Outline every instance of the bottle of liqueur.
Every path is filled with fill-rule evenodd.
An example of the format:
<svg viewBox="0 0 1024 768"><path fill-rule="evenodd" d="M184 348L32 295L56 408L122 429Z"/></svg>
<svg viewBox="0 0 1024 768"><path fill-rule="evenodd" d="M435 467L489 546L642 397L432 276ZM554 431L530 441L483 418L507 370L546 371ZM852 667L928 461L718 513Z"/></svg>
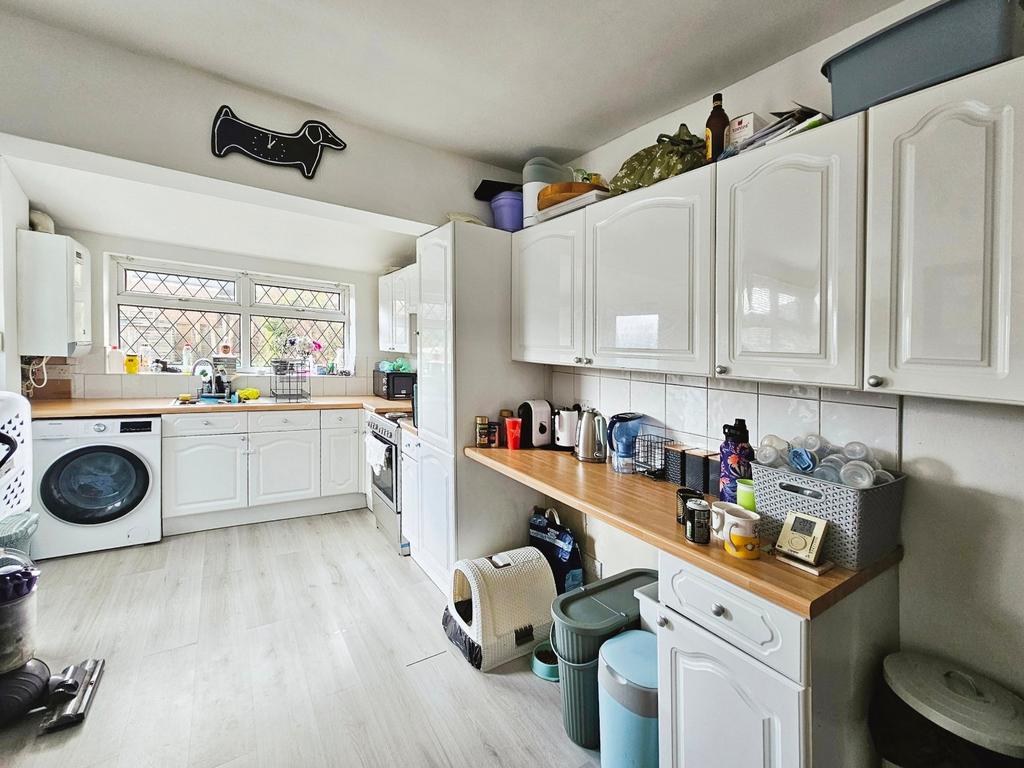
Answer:
<svg viewBox="0 0 1024 768"><path fill-rule="evenodd" d="M729 130L730 120L722 106L722 93L716 93L713 97L713 107L706 124L705 140L706 148L706 162L715 162L729 143Z"/></svg>

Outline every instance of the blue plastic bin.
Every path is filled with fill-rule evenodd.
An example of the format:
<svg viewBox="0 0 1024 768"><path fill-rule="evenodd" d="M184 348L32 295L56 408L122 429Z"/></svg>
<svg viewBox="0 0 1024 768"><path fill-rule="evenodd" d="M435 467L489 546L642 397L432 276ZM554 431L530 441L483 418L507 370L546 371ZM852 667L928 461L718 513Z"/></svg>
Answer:
<svg viewBox="0 0 1024 768"><path fill-rule="evenodd" d="M896 97L1005 61L1022 52L1022 14L1017 0L943 0L863 40L828 59L820 70L832 83L832 110L834 120L855 113Z"/></svg>
<svg viewBox="0 0 1024 768"><path fill-rule="evenodd" d="M605 642L600 649L598 670L601 761L601 768L658 768L658 738L657 639L653 633L640 630L629 630Z"/></svg>
<svg viewBox="0 0 1024 768"><path fill-rule="evenodd" d="M507 191L498 194L492 199L490 204L493 212L495 228L513 232L523 229L523 193L519 191Z"/></svg>

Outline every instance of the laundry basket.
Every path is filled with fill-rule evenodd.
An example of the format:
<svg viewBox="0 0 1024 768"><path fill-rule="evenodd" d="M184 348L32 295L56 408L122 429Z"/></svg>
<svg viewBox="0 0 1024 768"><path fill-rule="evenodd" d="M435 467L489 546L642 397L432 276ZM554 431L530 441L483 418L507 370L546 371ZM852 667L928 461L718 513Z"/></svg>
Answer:
<svg viewBox="0 0 1024 768"><path fill-rule="evenodd" d="M458 561L454 567L451 592L441 623L449 638L475 668L486 671L532 652L536 644L548 638L552 620L549 608L556 595L553 574L543 554L535 547L524 547L483 558Z"/></svg>

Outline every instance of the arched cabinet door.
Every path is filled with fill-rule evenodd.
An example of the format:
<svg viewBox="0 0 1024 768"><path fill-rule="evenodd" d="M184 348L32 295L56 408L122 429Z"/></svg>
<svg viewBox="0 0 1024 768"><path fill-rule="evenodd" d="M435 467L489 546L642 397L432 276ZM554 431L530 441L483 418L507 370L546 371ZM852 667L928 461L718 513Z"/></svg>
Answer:
<svg viewBox="0 0 1024 768"><path fill-rule="evenodd" d="M716 375L734 377L850 387L860 386L862 361L863 179L864 114L859 114L718 163L716 262Z"/></svg>
<svg viewBox="0 0 1024 768"><path fill-rule="evenodd" d="M584 355L584 304L585 212L580 210L517 232L512 237L511 314L512 322L512 359L528 362L569 365L581 365Z"/></svg>
<svg viewBox="0 0 1024 768"><path fill-rule="evenodd" d="M1019 403L1024 403L1024 217L1024 60L1019 59L889 102L869 111L868 199L867 338L865 384L881 391Z"/></svg>
<svg viewBox="0 0 1024 768"><path fill-rule="evenodd" d="M662 606L659 611L658 650L660 755L659 765L668 768L689 768L693 766L714 766L718 768L802 768L808 764L806 751L808 740L808 690L750 657L672 610Z"/></svg>
<svg viewBox="0 0 1024 768"><path fill-rule="evenodd" d="M710 373L714 205L714 166L707 166L663 181L649 187L600 202L586 208L586 326L584 334L591 366L701 375Z"/></svg>

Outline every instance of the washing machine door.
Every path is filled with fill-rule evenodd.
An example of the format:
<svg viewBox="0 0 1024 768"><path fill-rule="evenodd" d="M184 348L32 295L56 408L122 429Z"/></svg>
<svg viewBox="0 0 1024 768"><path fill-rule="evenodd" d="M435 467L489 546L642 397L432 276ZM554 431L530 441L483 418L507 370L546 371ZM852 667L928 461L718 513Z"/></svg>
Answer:
<svg viewBox="0 0 1024 768"><path fill-rule="evenodd" d="M40 483L40 498L49 513L68 523L83 525L96 525L116 520L128 514L144 500L151 485L150 472L145 462L136 454L116 446L89 446L73 450L53 462L42 476Z"/></svg>

